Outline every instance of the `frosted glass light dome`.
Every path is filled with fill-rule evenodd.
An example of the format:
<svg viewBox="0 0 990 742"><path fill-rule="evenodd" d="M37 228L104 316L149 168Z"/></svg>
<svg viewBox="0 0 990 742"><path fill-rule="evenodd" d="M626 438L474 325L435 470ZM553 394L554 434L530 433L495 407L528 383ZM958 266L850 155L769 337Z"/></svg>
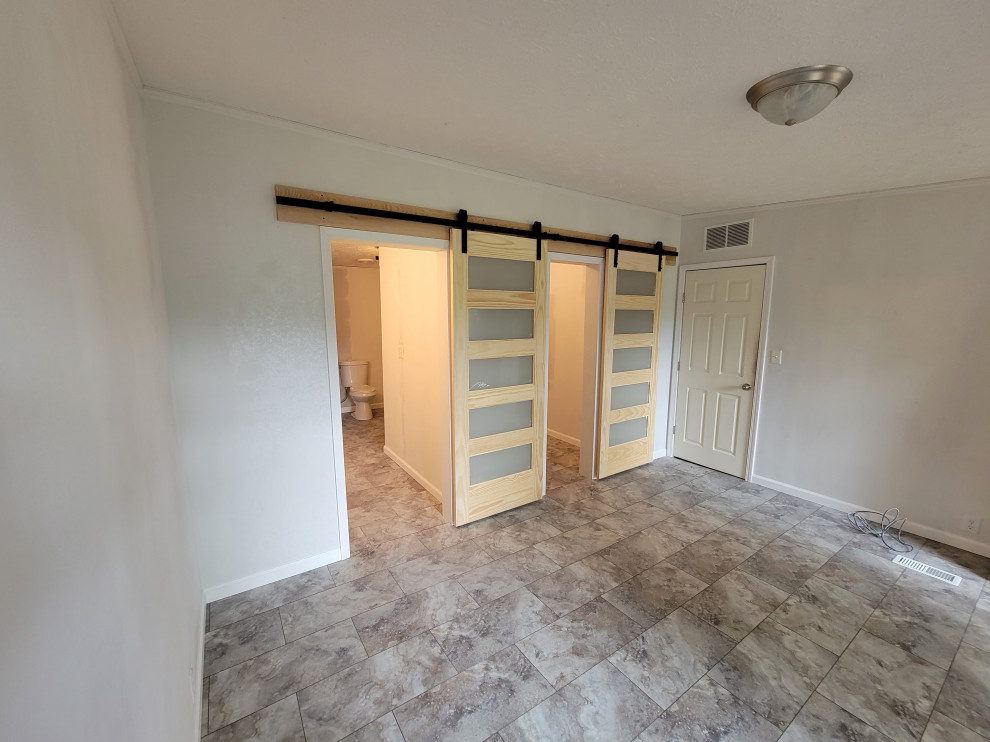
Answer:
<svg viewBox="0 0 990 742"><path fill-rule="evenodd" d="M791 126L808 120L824 110L848 84L852 77L852 72L844 67L833 65L816 65L786 71L767 78L754 85L747 93L747 100L764 118L774 124Z"/></svg>

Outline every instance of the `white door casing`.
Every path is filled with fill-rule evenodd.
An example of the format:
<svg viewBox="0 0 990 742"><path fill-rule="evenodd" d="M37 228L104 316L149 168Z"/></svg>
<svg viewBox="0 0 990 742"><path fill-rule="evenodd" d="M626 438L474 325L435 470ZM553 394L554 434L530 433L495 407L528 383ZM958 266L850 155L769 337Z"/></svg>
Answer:
<svg viewBox="0 0 990 742"><path fill-rule="evenodd" d="M673 453L677 457L740 477L746 475L758 364L766 275L766 265L749 265L735 267L687 270L682 290L683 300Z"/></svg>

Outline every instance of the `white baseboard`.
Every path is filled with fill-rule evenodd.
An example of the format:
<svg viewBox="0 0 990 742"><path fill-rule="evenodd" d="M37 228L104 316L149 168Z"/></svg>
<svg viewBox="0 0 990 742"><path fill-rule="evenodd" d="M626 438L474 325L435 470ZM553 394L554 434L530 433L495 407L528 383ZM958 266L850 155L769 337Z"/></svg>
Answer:
<svg viewBox="0 0 990 742"><path fill-rule="evenodd" d="M353 412L356 405L350 404L348 405L342 405L341 410L342 414L347 413ZM376 410L384 409L384 405L383 401L378 403L371 403L371 409Z"/></svg>
<svg viewBox="0 0 990 742"><path fill-rule="evenodd" d="M575 446L580 447L581 443L580 439L548 428L547 432L549 436Z"/></svg>
<svg viewBox="0 0 990 742"><path fill-rule="evenodd" d="M258 587L283 579L297 575L341 560L341 553L340 548L257 573L215 586L204 589L204 602L209 603Z"/></svg>
<svg viewBox="0 0 990 742"><path fill-rule="evenodd" d="M397 454L386 446L382 449L388 457L397 464L435 498L440 502L443 501L441 489L437 487L426 478Z"/></svg>
<svg viewBox="0 0 990 742"><path fill-rule="evenodd" d="M752 482L769 488L845 512L852 512L858 510L876 510L876 508L845 501L755 474L751 478ZM949 532L914 521L909 521L906 530L917 535L984 556L990 557L990 545L961 535Z"/></svg>
<svg viewBox="0 0 990 742"><path fill-rule="evenodd" d="M662 448L654 450L653 455L654 459L662 458L667 456L667 452L666 448Z"/></svg>

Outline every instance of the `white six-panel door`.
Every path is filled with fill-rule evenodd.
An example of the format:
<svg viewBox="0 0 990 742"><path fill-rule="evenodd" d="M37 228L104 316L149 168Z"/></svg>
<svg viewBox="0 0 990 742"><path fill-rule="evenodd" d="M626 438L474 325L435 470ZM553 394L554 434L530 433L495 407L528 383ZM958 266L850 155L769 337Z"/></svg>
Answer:
<svg viewBox="0 0 990 742"><path fill-rule="evenodd" d="M754 399L766 270L764 265L688 270L682 296L683 304L674 437L674 456L737 476L745 476Z"/></svg>

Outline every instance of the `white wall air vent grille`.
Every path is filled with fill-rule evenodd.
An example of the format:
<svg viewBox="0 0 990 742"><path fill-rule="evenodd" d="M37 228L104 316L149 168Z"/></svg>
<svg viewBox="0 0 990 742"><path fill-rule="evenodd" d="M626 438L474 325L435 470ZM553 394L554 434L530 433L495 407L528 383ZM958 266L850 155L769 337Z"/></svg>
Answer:
<svg viewBox="0 0 990 742"><path fill-rule="evenodd" d="M705 242L705 250L714 250L732 247L743 247L751 244L753 220L743 222L714 226L706 229Z"/></svg>
<svg viewBox="0 0 990 742"><path fill-rule="evenodd" d="M894 563L922 573L951 584L958 586L961 582L961 577L927 564L899 555L893 559Z"/></svg>

